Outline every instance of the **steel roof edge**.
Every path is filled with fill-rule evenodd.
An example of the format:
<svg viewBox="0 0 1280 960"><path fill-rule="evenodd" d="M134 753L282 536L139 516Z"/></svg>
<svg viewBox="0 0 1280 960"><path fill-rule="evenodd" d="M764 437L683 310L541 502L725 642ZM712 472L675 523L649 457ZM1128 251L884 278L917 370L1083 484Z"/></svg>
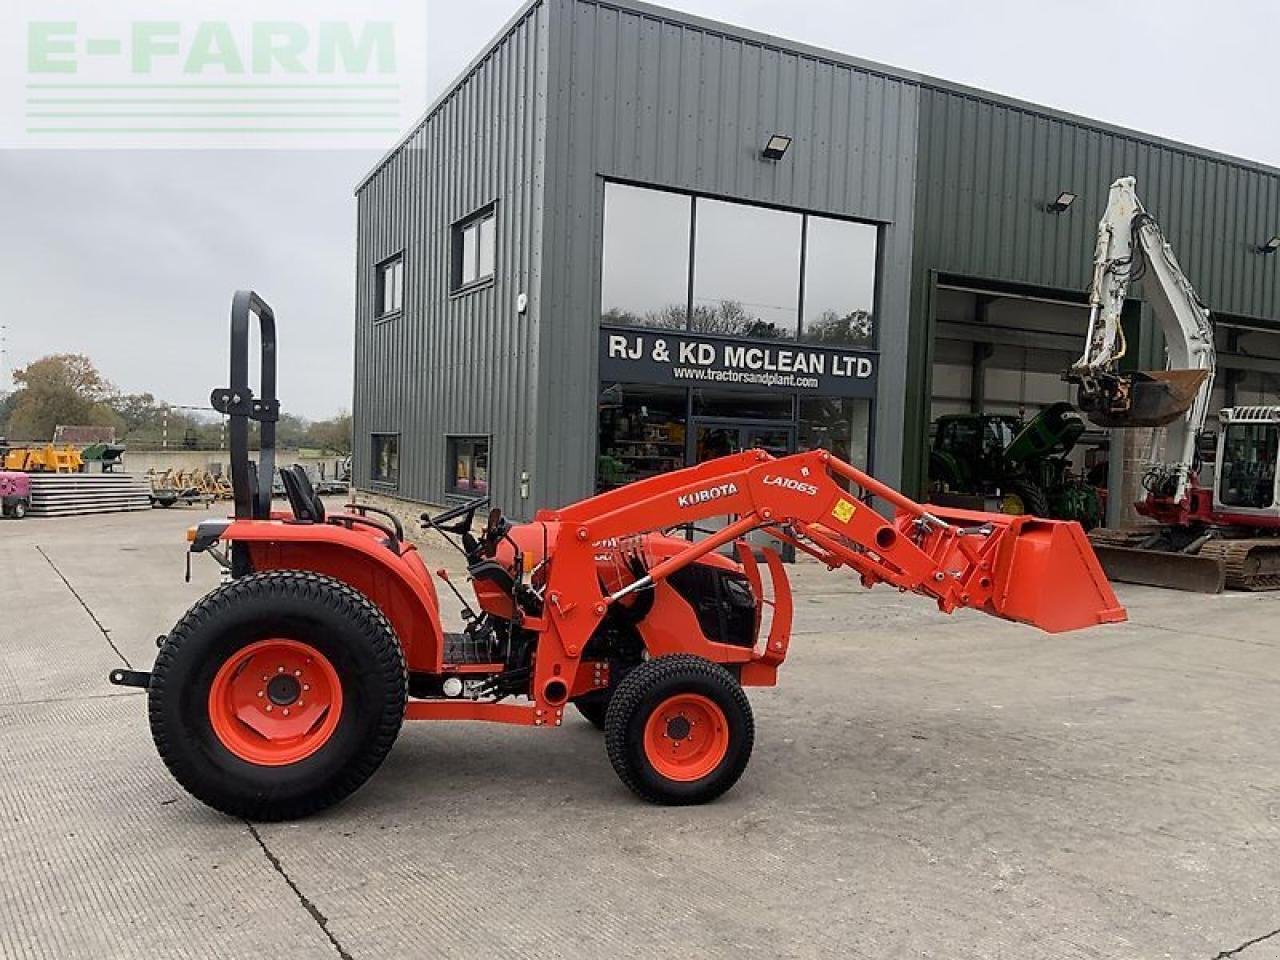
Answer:
<svg viewBox="0 0 1280 960"><path fill-rule="evenodd" d="M537 7L543 4L546 0L526 0L498 32L429 105L420 117L382 156L356 185L353 192L357 195L413 137L471 76Z"/></svg>
<svg viewBox="0 0 1280 960"><path fill-rule="evenodd" d="M739 40L855 69L943 93L953 94L1171 150L1190 156L1210 160L1280 178L1280 168L1207 148L974 87L738 26L639 0L572 0L688 27L729 39ZM355 187L357 194L418 131L529 14L547 0L527 0L497 34L428 108L423 115L377 163Z"/></svg>
<svg viewBox="0 0 1280 960"><path fill-rule="evenodd" d="M1185 142L1148 133L959 83L796 41L717 21L639 0L577 0L600 6L679 23L730 38L747 41L850 67L946 93L951 93L1088 128L1110 133L1280 177L1280 168Z"/></svg>

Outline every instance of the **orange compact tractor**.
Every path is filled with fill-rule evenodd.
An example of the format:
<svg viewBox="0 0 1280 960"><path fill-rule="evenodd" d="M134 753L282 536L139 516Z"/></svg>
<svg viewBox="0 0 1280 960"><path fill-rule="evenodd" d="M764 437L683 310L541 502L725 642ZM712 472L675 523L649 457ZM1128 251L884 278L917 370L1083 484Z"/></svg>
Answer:
<svg viewBox="0 0 1280 960"><path fill-rule="evenodd" d="M755 727L744 686L772 685L789 649L792 599L783 565L774 549L759 550L770 587L747 534L759 529L834 568L850 568L868 588L881 582L932 599L944 613L965 606L1056 633L1126 618L1076 522L925 508L821 449L778 458L755 449L649 479L514 524L492 509L477 534L471 528L485 497L423 519L423 525L455 539L466 560L477 610L462 601L463 632L443 631L434 581L394 516L363 505L329 517L300 468L281 468L290 511L273 512L276 340L273 313L255 294L241 291L232 307L231 387L214 391L212 405L229 417L235 518L201 522L191 534L190 552L212 554L226 569L230 580L203 598L163 638L152 672L114 671L111 682L148 688L150 725L159 753L176 778L197 798L226 813L257 819L297 818L336 803L363 784L387 755L405 719L490 721L544 728L559 727L570 704L604 732L608 757L623 782L645 800L676 804L706 802L728 790L743 773L752 750ZM249 333L255 315L262 333L259 396L249 386ZM697 540L685 535L697 522L727 516L725 526ZM250 422L258 422L262 451L255 467L247 454ZM891 519L869 506L871 496L893 508Z"/></svg>

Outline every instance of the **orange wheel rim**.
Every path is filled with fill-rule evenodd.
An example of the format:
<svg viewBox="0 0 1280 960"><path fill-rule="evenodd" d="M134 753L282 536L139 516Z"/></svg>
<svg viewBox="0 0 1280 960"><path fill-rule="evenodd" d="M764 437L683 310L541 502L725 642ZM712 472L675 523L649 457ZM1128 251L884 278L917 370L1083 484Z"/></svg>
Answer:
<svg viewBox="0 0 1280 960"><path fill-rule="evenodd" d="M656 772L669 780L687 782L699 780L715 770L727 754L729 743L728 722L722 709L708 697L696 694L678 694L665 699L650 715L644 728L644 746L646 757Z"/></svg>
<svg viewBox="0 0 1280 960"><path fill-rule="evenodd" d="M332 737L341 716L343 699L339 676L329 660L312 646L292 639L274 638L253 643L230 656L219 669L210 688L208 707L213 731L222 745L238 758L258 765L281 766L298 762L319 750Z"/></svg>

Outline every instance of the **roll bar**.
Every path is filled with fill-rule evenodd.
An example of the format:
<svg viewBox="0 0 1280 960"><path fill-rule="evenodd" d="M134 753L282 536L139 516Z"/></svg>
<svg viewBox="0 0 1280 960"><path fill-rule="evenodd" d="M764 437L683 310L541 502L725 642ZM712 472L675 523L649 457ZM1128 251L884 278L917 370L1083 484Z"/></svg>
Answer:
<svg viewBox="0 0 1280 960"><path fill-rule="evenodd" d="M276 331L274 314L269 305L251 290L239 290L234 296L231 309L230 362L230 386L213 390L210 401L213 408L228 417L230 468L236 519L265 519L270 516L275 462L276 425L279 415L279 402L276 395ZM249 382L250 316L257 315L260 333L260 358L259 395L255 396ZM251 420L260 423L260 456L256 466L249 458L249 424Z"/></svg>

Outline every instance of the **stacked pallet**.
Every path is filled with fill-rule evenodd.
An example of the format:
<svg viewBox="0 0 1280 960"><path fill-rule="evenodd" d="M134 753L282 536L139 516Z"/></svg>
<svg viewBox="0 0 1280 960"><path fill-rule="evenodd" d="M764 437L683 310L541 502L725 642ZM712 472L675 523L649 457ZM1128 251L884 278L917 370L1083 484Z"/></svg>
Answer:
<svg viewBox="0 0 1280 960"><path fill-rule="evenodd" d="M31 474L30 516L61 516L129 511L150 509L150 485L146 477L127 474L104 473L94 474L37 474Z"/></svg>

